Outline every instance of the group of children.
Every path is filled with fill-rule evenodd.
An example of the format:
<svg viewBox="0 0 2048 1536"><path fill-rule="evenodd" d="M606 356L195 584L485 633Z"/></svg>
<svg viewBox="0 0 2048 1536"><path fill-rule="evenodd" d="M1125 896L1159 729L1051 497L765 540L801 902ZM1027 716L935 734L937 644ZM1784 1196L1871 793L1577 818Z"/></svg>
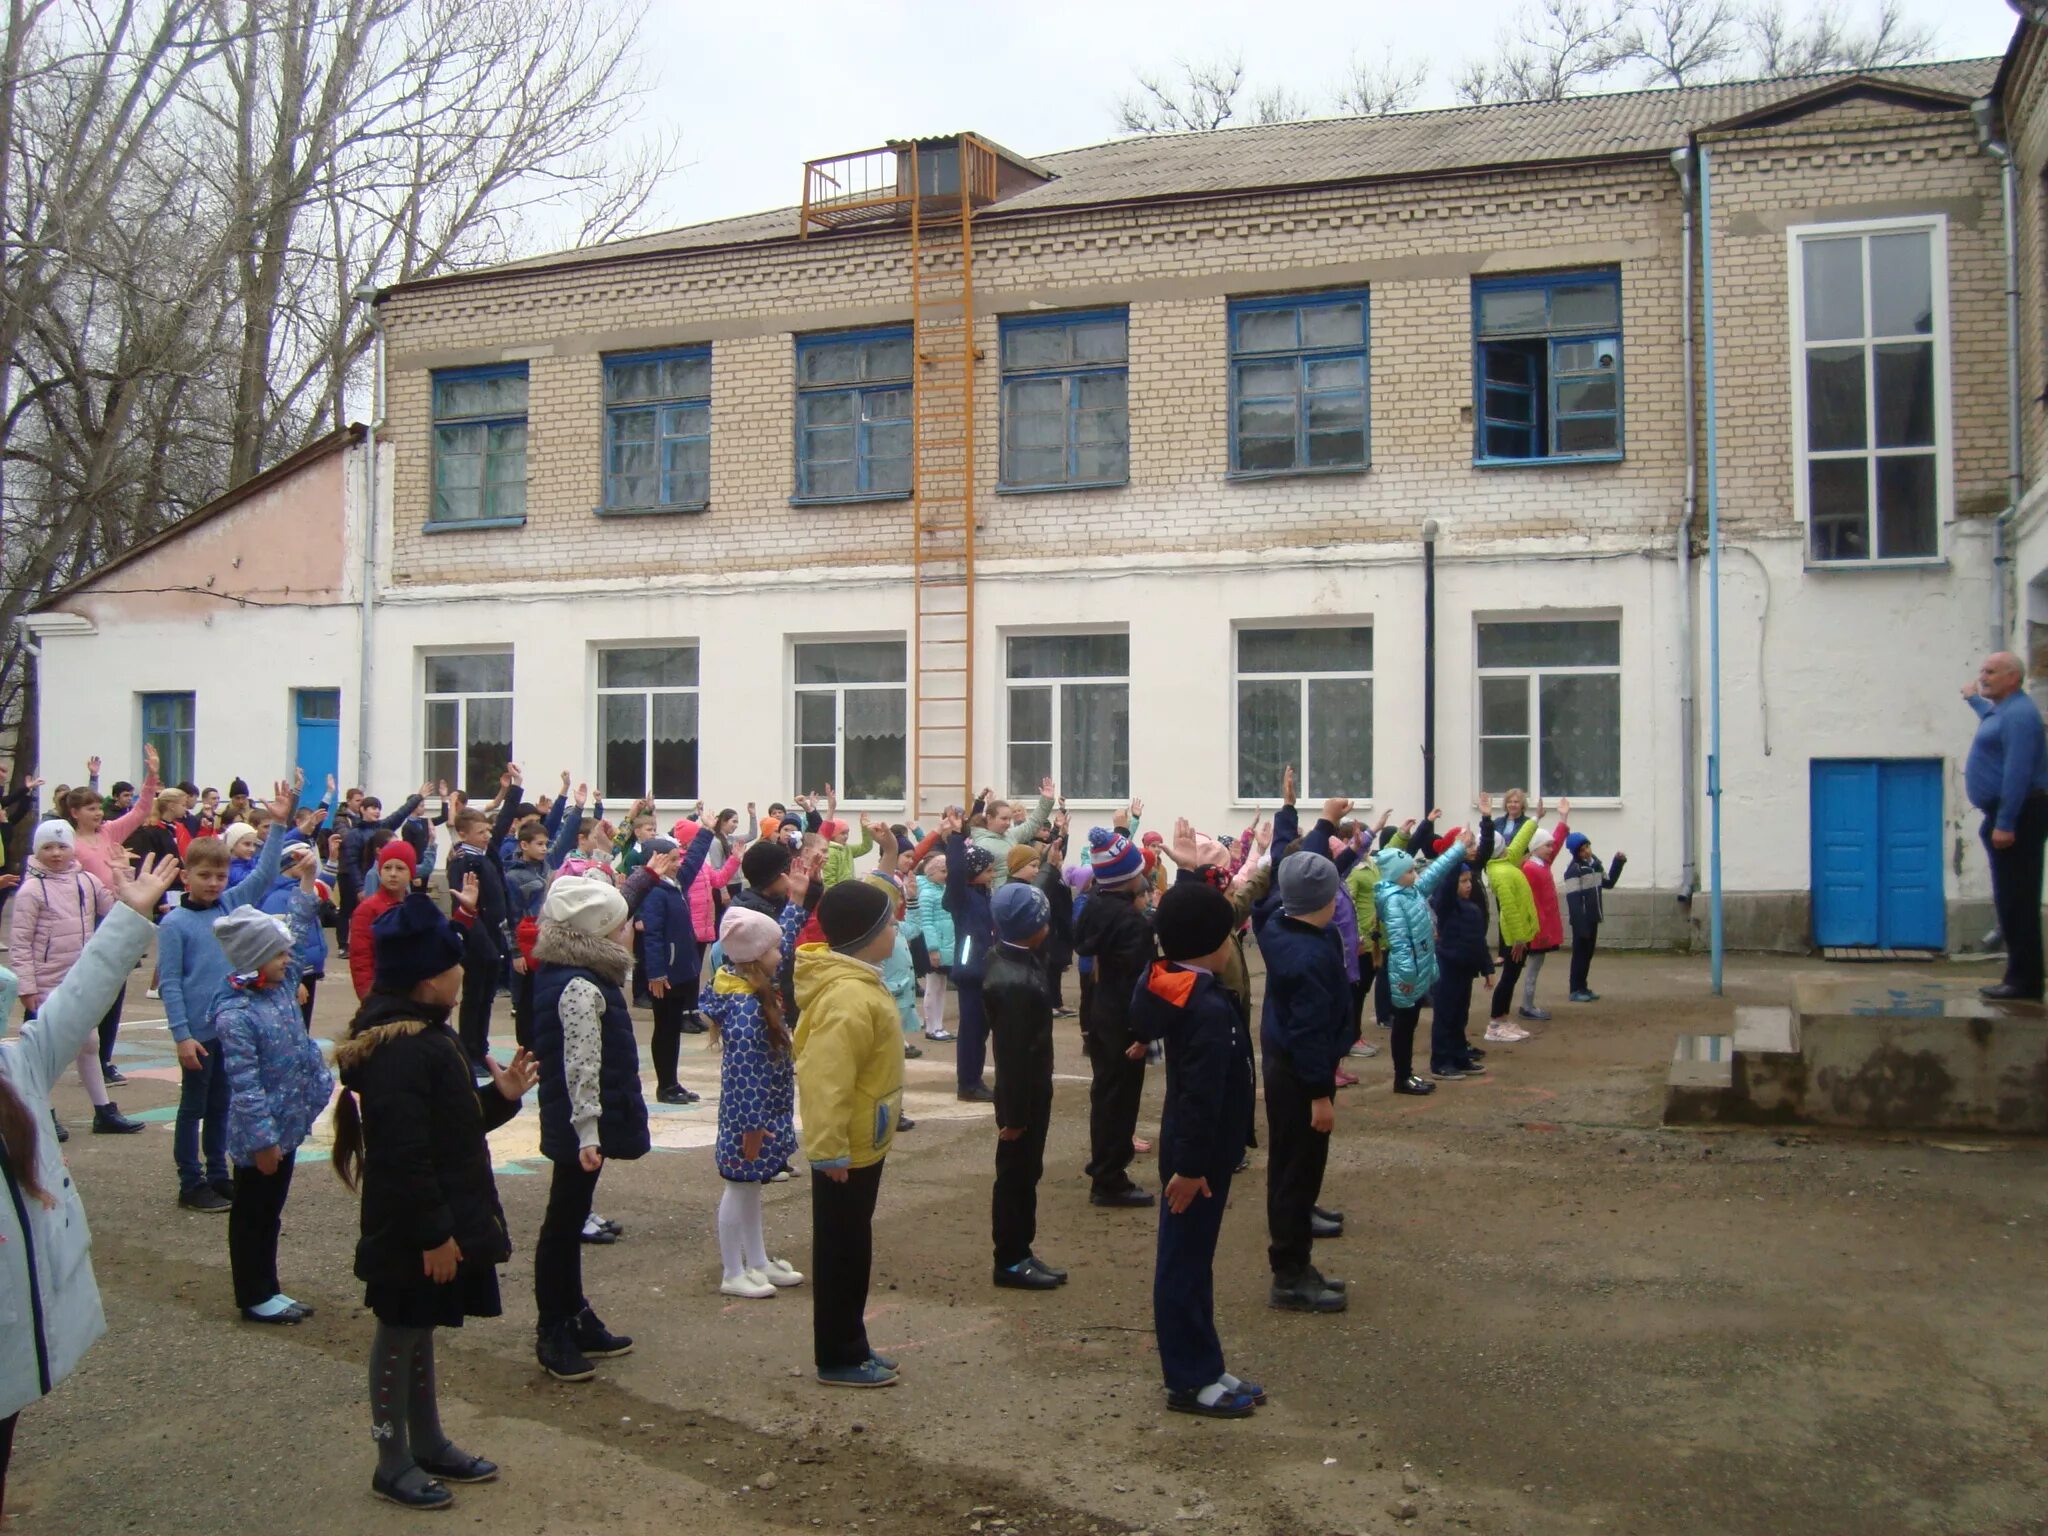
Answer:
<svg viewBox="0 0 2048 1536"><path fill-rule="evenodd" d="M1155 1202L1130 1176L1147 1061L1162 1053L1167 1075L1153 1304L1169 1408L1242 1418L1264 1401L1263 1388L1224 1371L1209 1270L1232 1177L1245 1166L1264 1085L1271 1304L1288 1310L1342 1311L1347 1292L1313 1264L1313 1242L1340 1234L1344 1218L1319 1204L1337 1095L1361 1054L1366 999L1389 1030L1396 1093L1430 1093L1411 1060L1420 1009L1432 1006L1431 1078L1449 1081L1485 1070L1467 1024L1472 986L1497 973L1487 1040L1526 1038L1506 1009L1540 1021L1535 976L1570 924L1573 999L1587 1001L1602 898L1625 862L1602 869L1583 834L1541 829L1517 793L1496 823L1483 796L1477 830L1359 825L1339 798L1302 834L1289 770L1280 816L1235 838L1141 832L1138 801L1068 866L1066 817L1048 780L1034 808L984 794L925 833L859 818L859 845L830 795L705 819L700 808L663 834L645 802L614 832L582 788L528 803L515 765L487 809L447 795L436 823L421 814L428 786L389 817L367 796L300 810L296 780L258 807L238 785L223 810L160 789L154 759L139 798L167 842L147 862L178 877L158 898L158 983L183 1071L174 1153L182 1205L227 1213L235 1303L249 1321L290 1325L310 1314L279 1282L276 1243L296 1153L332 1096L335 1082L308 1030L327 953L320 914L329 891L360 1006L336 1055L335 1168L363 1199L356 1269L378 1323L369 1366L378 1495L428 1509L497 1468L449 1443L435 1408L432 1330L502 1311L495 1272L512 1250L484 1139L535 1086L552 1182L535 1247L536 1359L557 1380L584 1380L633 1342L604 1325L583 1290L582 1246L619 1234L593 1207L603 1166L651 1149L631 1002L645 986L659 1103L694 1102L677 1077L681 1035L707 1031L720 1052L718 1233L723 1294L758 1301L810 1284L817 1379L836 1386L890 1386L898 1369L871 1349L863 1326L879 1180L903 1117L903 1062L946 1031L945 998L955 998L958 1098L993 1104L997 1130L990 1216L994 1285L1050 1291L1068 1277L1036 1254L1036 1195L1053 1108L1054 1026L1070 961L1081 966L1080 1023L1091 1067L1088 1173L1094 1205L1144 1209ZM30 1013L90 948L144 822L106 811L92 788L65 796L66 818L39 825L13 934ZM762 1188L784 1178L800 1144L810 1173L813 1241L809 1276L766 1250ZM490 1018L500 990L511 991L517 1051L507 1066L490 1054ZM438 824L450 831L447 914L424 893ZM1247 943L1257 943L1267 976L1254 1049ZM89 1046L78 1051L81 1077L111 1060ZM1498 908L1498 949L1488 945L1487 891Z"/></svg>

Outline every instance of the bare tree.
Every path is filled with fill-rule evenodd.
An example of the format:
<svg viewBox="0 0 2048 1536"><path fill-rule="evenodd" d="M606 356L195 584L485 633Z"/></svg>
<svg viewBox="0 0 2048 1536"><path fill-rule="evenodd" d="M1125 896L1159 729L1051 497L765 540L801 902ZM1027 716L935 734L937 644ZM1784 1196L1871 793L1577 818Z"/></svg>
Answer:
<svg viewBox="0 0 2048 1536"><path fill-rule="evenodd" d="M1210 131L1226 126L1236 113L1237 99L1245 84L1245 71L1241 56L1234 55L1201 63L1181 60L1178 78L1144 72L1136 73L1139 90L1126 94L1117 105L1118 128L1123 132L1144 134Z"/></svg>
<svg viewBox="0 0 2048 1536"><path fill-rule="evenodd" d="M1261 89L1254 98L1253 109L1254 122L1261 125L1298 121L1315 115L1316 107L1310 99L1285 85Z"/></svg>
<svg viewBox="0 0 2048 1536"><path fill-rule="evenodd" d="M1731 0L1638 0L1617 48L1619 61L1640 63L1645 84L1684 87L1723 78L1744 52L1743 17Z"/></svg>
<svg viewBox="0 0 2048 1536"><path fill-rule="evenodd" d="M1742 18L1752 72L1765 78L1785 78L1833 70L1886 68L1927 58L1935 50L1936 30L1907 22L1896 0L1881 0L1868 23L1859 29L1845 15L1837 0L1825 0L1795 18L1782 0L1763 0Z"/></svg>
<svg viewBox="0 0 2048 1536"><path fill-rule="evenodd" d="M1539 0L1534 10L1525 8L1500 36L1494 56L1468 64L1453 83L1458 97L1469 104L1524 100L1555 101L1595 88L1621 60L1631 13L1626 0Z"/></svg>
<svg viewBox="0 0 2048 1536"><path fill-rule="evenodd" d="M1430 65L1426 59L1397 59L1390 46L1376 59L1368 59L1363 53L1355 54L1343 79L1334 91L1334 104L1341 113L1359 116L1380 116L1402 112L1416 105L1429 79Z"/></svg>

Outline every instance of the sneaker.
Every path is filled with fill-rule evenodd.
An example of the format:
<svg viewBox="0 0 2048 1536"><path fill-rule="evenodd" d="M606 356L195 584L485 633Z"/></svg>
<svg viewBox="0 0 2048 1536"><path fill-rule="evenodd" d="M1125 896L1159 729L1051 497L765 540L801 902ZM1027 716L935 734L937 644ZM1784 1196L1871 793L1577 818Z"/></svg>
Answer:
<svg viewBox="0 0 2048 1536"><path fill-rule="evenodd" d="M1420 1096L1427 1095L1436 1091L1433 1084L1413 1074L1403 1080L1397 1080L1393 1086L1393 1091L1397 1094Z"/></svg>
<svg viewBox="0 0 2048 1536"><path fill-rule="evenodd" d="M924 1030L924 1038L929 1041L944 1043L954 1041L957 1037L942 1027Z"/></svg>
<svg viewBox="0 0 2048 1536"><path fill-rule="evenodd" d="M786 1166L771 1176L767 1181L771 1183L786 1183L791 1181L792 1177L791 1172Z"/></svg>
<svg viewBox="0 0 2048 1536"><path fill-rule="evenodd" d="M895 1385L899 1379L897 1372L874 1358L855 1366L831 1368L819 1367L816 1373L818 1382L830 1386L857 1388L881 1388Z"/></svg>
<svg viewBox="0 0 2048 1536"><path fill-rule="evenodd" d="M1495 1021L1490 1023L1484 1033L1484 1040L1497 1043L1513 1043L1518 1037L1512 1031L1512 1027L1504 1021Z"/></svg>
<svg viewBox="0 0 2048 1536"><path fill-rule="evenodd" d="M178 1203L183 1208L197 1212L211 1214L222 1214L229 1210L232 1202L207 1185L202 1185L195 1189L180 1194Z"/></svg>
<svg viewBox="0 0 2048 1536"><path fill-rule="evenodd" d="M769 1299L776 1295L776 1287L758 1271L743 1271L740 1275L725 1275L719 1288L720 1294L747 1299Z"/></svg>
<svg viewBox="0 0 2048 1536"><path fill-rule="evenodd" d="M1245 1392L1225 1390L1214 1402L1205 1404L1196 1391L1168 1391L1167 1406L1170 1411L1223 1419L1241 1419L1253 1417L1258 1401Z"/></svg>
<svg viewBox="0 0 2048 1536"><path fill-rule="evenodd" d="M1465 1057L1468 1062L1483 1060L1487 1053L1483 1048L1471 1047L1467 1046Z"/></svg>
<svg viewBox="0 0 2048 1536"><path fill-rule="evenodd" d="M788 1288L801 1285L804 1281L805 1276L786 1261L771 1257L764 1269L755 1272L765 1277L770 1284L778 1288Z"/></svg>
<svg viewBox="0 0 2048 1536"><path fill-rule="evenodd" d="M592 1358L610 1358L624 1355L631 1352L633 1341L630 1336L613 1335L587 1304L570 1325L575 1345L585 1355Z"/></svg>
<svg viewBox="0 0 2048 1536"><path fill-rule="evenodd" d="M1132 1141L1134 1155L1145 1155L1151 1153L1153 1149L1153 1143L1141 1137L1133 1136Z"/></svg>
<svg viewBox="0 0 2048 1536"><path fill-rule="evenodd" d="M595 1376L595 1367L577 1345L574 1322L565 1321L539 1330L536 1337L536 1355L539 1365L554 1379L562 1381L585 1381Z"/></svg>
<svg viewBox="0 0 2048 1536"><path fill-rule="evenodd" d="M1459 1069L1465 1077L1483 1075L1487 1070L1483 1064L1474 1060L1468 1060L1459 1064Z"/></svg>
<svg viewBox="0 0 2048 1536"><path fill-rule="evenodd" d="M977 1083L958 1091L956 1097L959 1102L974 1103L994 1103L993 1091L984 1084Z"/></svg>
<svg viewBox="0 0 2048 1536"><path fill-rule="evenodd" d="M95 1107L92 1126L93 1134L135 1134L143 1131L147 1128L143 1122L123 1116L114 1102L110 1100L107 1104Z"/></svg>
<svg viewBox="0 0 2048 1536"><path fill-rule="evenodd" d="M899 1115L896 1130L901 1133L917 1129L917 1122L911 1117Z"/></svg>
<svg viewBox="0 0 2048 1536"><path fill-rule="evenodd" d="M1114 1191L1093 1191L1090 1196L1090 1203L1095 1206L1113 1208L1149 1208L1155 1204L1155 1197L1151 1192L1140 1189L1133 1185Z"/></svg>
<svg viewBox="0 0 2048 1536"><path fill-rule="evenodd" d="M1350 1048L1348 1055L1352 1057L1365 1058L1373 1058L1379 1054L1379 1046L1366 1041L1361 1040Z"/></svg>
<svg viewBox="0 0 2048 1536"><path fill-rule="evenodd" d="M1591 1003L1599 1000L1599 995L1589 990L1573 991L1570 995L1570 1001L1577 1003Z"/></svg>
<svg viewBox="0 0 2048 1536"><path fill-rule="evenodd" d="M1328 1287L1318 1277L1305 1274L1289 1281L1275 1280L1269 1293L1269 1304L1273 1309L1317 1313L1337 1313L1347 1310L1348 1299L1345 1293Z"/></svg>
<svg viewBox="0 0 2048 1536"><path fill-rule="evenodd" d="M1335 1086L1339 1088L1358 1085L1359 1078L1340 1067L1335 1071L1334 1080Z"/></svg>
<svg viewBox="0 0 2048 1536"><path fill-rule="evenodd" d="M1069 1018L1075 1016L1075 1009L1064 1007L1059 1007L1054 1009L1054 1016L1060 1018Z"/></svg>
<svg viewBox="0 0 2048 1536"><path fill-rule="evenodd" d="M616 1238L623 1237L625 1230L622 1224L594 1212L588 1219L590 1223L610 1233Z"/></svg>
<svg viewBox="0 0 2048 1536"><path fill-rule="evenodd" d="M161 1000L161 993L159 988L154 986L147 989L145 995L147 1000L154 1001Z"/></svg>
<svg viewBox="0 0 2048 1536"><path fill-rule="evenodd" d="M1503 1026L1505 1033L1505 1038L1511 1043L1518 1043L1532 1038L1530 1032L1512 1023L1507 1023Z"/></svg>
<svg viewBox="0 0 2048 1536"><path fill-rule="evenodd" d="M1454 1065L1440 1067L1432 1067L1430 1073L1431 1077L1438 1080L1461 1080L1469 1074L1461 1067Z"/></svg>
<svg viewBox="0 0 2048 1536"><path fill-rule="evenodd" d="M1534 1022L1549 1022L1552 1017L1549 1011L1541 1008L1524 1006L1518 1009L1519 1016Z"/></svg>
<svg viewBox="0 0 2048 1536"><path fill-rule="evenodd" d="M906 1041L904 1047L904 1055L906 1059L921 1059L924 1054L921 1049L913 1043Z"/></svg>
<svg viewBox="0 0 2048 1536"><path fill-rule="evenodd" d="M103 1082L109 1086L119 1086L125 1084L128 1080L124 1074L111 1062L102 1062Z"/></svg>
<svg viewBox="0 0 2048 1536"><path fill-rule="evenodd" d="M580 1240L586 1244L607 1245L614 1243L618 1240L618 1235L593 1216L587 1220L580 1234Z"/></svg>

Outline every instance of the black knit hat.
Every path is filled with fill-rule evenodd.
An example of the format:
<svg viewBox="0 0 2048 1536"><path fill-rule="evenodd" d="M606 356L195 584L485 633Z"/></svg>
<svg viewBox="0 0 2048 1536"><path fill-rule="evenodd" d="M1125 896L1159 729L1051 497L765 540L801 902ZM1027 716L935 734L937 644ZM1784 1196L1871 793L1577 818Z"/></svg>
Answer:
<svg viewBox="0 0 2048 1536"><path fill-rule="evenodd" d="M1227 896L1204 882L1183 880L1170 887L1160 901L1155 914L1155 930L1163 957L1170 961L1189 961L1212 954L1227 940L1237 920Z"/></svg>
<svg viewBox="0 0 2048 1536"><path fill-rule="evenodd" d="M415 892L377 918L372 925L375 985L378 991L404 995L421 983L464 963L464 939L429 896Z"/></svg>
<svg viewBox="0 0 2048 1536"><path fill-rule="evenodd" d="M780 841L763 839L748 846L742 856L741 864L742 872L748 886L756 890L764 890L789 872L792 862L791 850Z"/></svg>
<svg viewBox="0 0 2048 1536"><path fill-rule="evenodd" d="M839 951L851 951L863 947L882 930L894 910L892 900L879 886L863 880L846 880L826 891L818 906L817 916L830 948Z"/></svg>

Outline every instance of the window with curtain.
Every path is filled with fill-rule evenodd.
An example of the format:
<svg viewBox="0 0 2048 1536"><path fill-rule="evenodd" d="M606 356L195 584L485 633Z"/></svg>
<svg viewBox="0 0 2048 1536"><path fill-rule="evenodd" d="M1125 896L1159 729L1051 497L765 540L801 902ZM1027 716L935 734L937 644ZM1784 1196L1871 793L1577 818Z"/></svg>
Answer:
<svg viewBox="0 0 2048 1536"><path fill-rule="evenodd" d="M436 654L423 656L424 779L465 789L479 805L496 797L499 776L514 759L512 746L514 657L510 651L461 654Z"/></svg>
<svg viewBox="0 0 2048 1536"><path fill-rule="evenodd" d="M1619 273L1612 270L1478 280L1473 285L1476 350L1476 456L1480 462L1614 458L1623 452Z"/></svg>
<svg viewBox="0 0 2048 1536"><path fill-rule="evenodd" d="M901 805L907 793L908 731L907 645L901 638L797 642L794 647L794 766L797 790L810 794L832 784L842 805Z"/></svg>
<svg viewBox="0 0 2048 1536"><path fill-rule="evenodd" d="M1041 779L1050 776L1069 800L1119 801L1128 798L1130 741L1129 639L1127 633L1014 635L1006 639L1006 735L1007 793L1019 798L1036 797Z"/></svg>
<svg viewBox="0 0 2048 1536"><path fill-rule="evenodd" d="M607 358L604 367L606 414L605 508L609 511L663 511L699 509L708 503L708 455L710 428L711 348L698 348Z"/></svg>
<svg viewBox="0 0 2048 1536"><path fill-rule="evenodd" d="M1810 561L1829 563L1935 558L1941 553L1944 405L1940 389L1946 343L1946 272L1940 221L1893 221L1867 226L1833 226L1794 233L1795 309L1797 499L1806 517Z"/></svg>
<svg viewBox="0 0 2048 1536"><path fill-rule="evenodd" d="M1564 796L1583 801L1621 795L1620 623L1618 619L1481 621L1477 627L1480 777L1482 786L1497 797L1513 787L1550 800Z"/></svg>
<svg viewBox="0 0 2048 1536"><path fill-rule="evenodd" d="M647 797L665 801L690 801L698 797L699 715L697 646L687 645L614 647L599 650L597 703L603 797L616 803Z"/></svg>
<svg viewBox="0 0 2048 1536"><path fill-rule="evenodd" d="M1278 799L1286 766L1294 765L1300 777L1299 791L1308 798L1370 798L1372 771L1372 629L1368 626L1307 625L1296 627L1245 627L1236 634L1237 798L1245 803Z"/></svg>
<svg viewBox="0 0 2048 1536"><path fill-rule="evenodd" d="M519 522L526 516L528 369L525 363L487 367L437 371L432 381L434 498L431 523Z"/></svg>
<svg viewBox="0 0 2048 1536"><path fill-rule="evenodd" d="M1077 315L1005 316L1001 328L1002 376L1002 485L1011 488L1120 485L1128 480L1129 434L1127 401L1128 311L1118 310Z"/></svg>

